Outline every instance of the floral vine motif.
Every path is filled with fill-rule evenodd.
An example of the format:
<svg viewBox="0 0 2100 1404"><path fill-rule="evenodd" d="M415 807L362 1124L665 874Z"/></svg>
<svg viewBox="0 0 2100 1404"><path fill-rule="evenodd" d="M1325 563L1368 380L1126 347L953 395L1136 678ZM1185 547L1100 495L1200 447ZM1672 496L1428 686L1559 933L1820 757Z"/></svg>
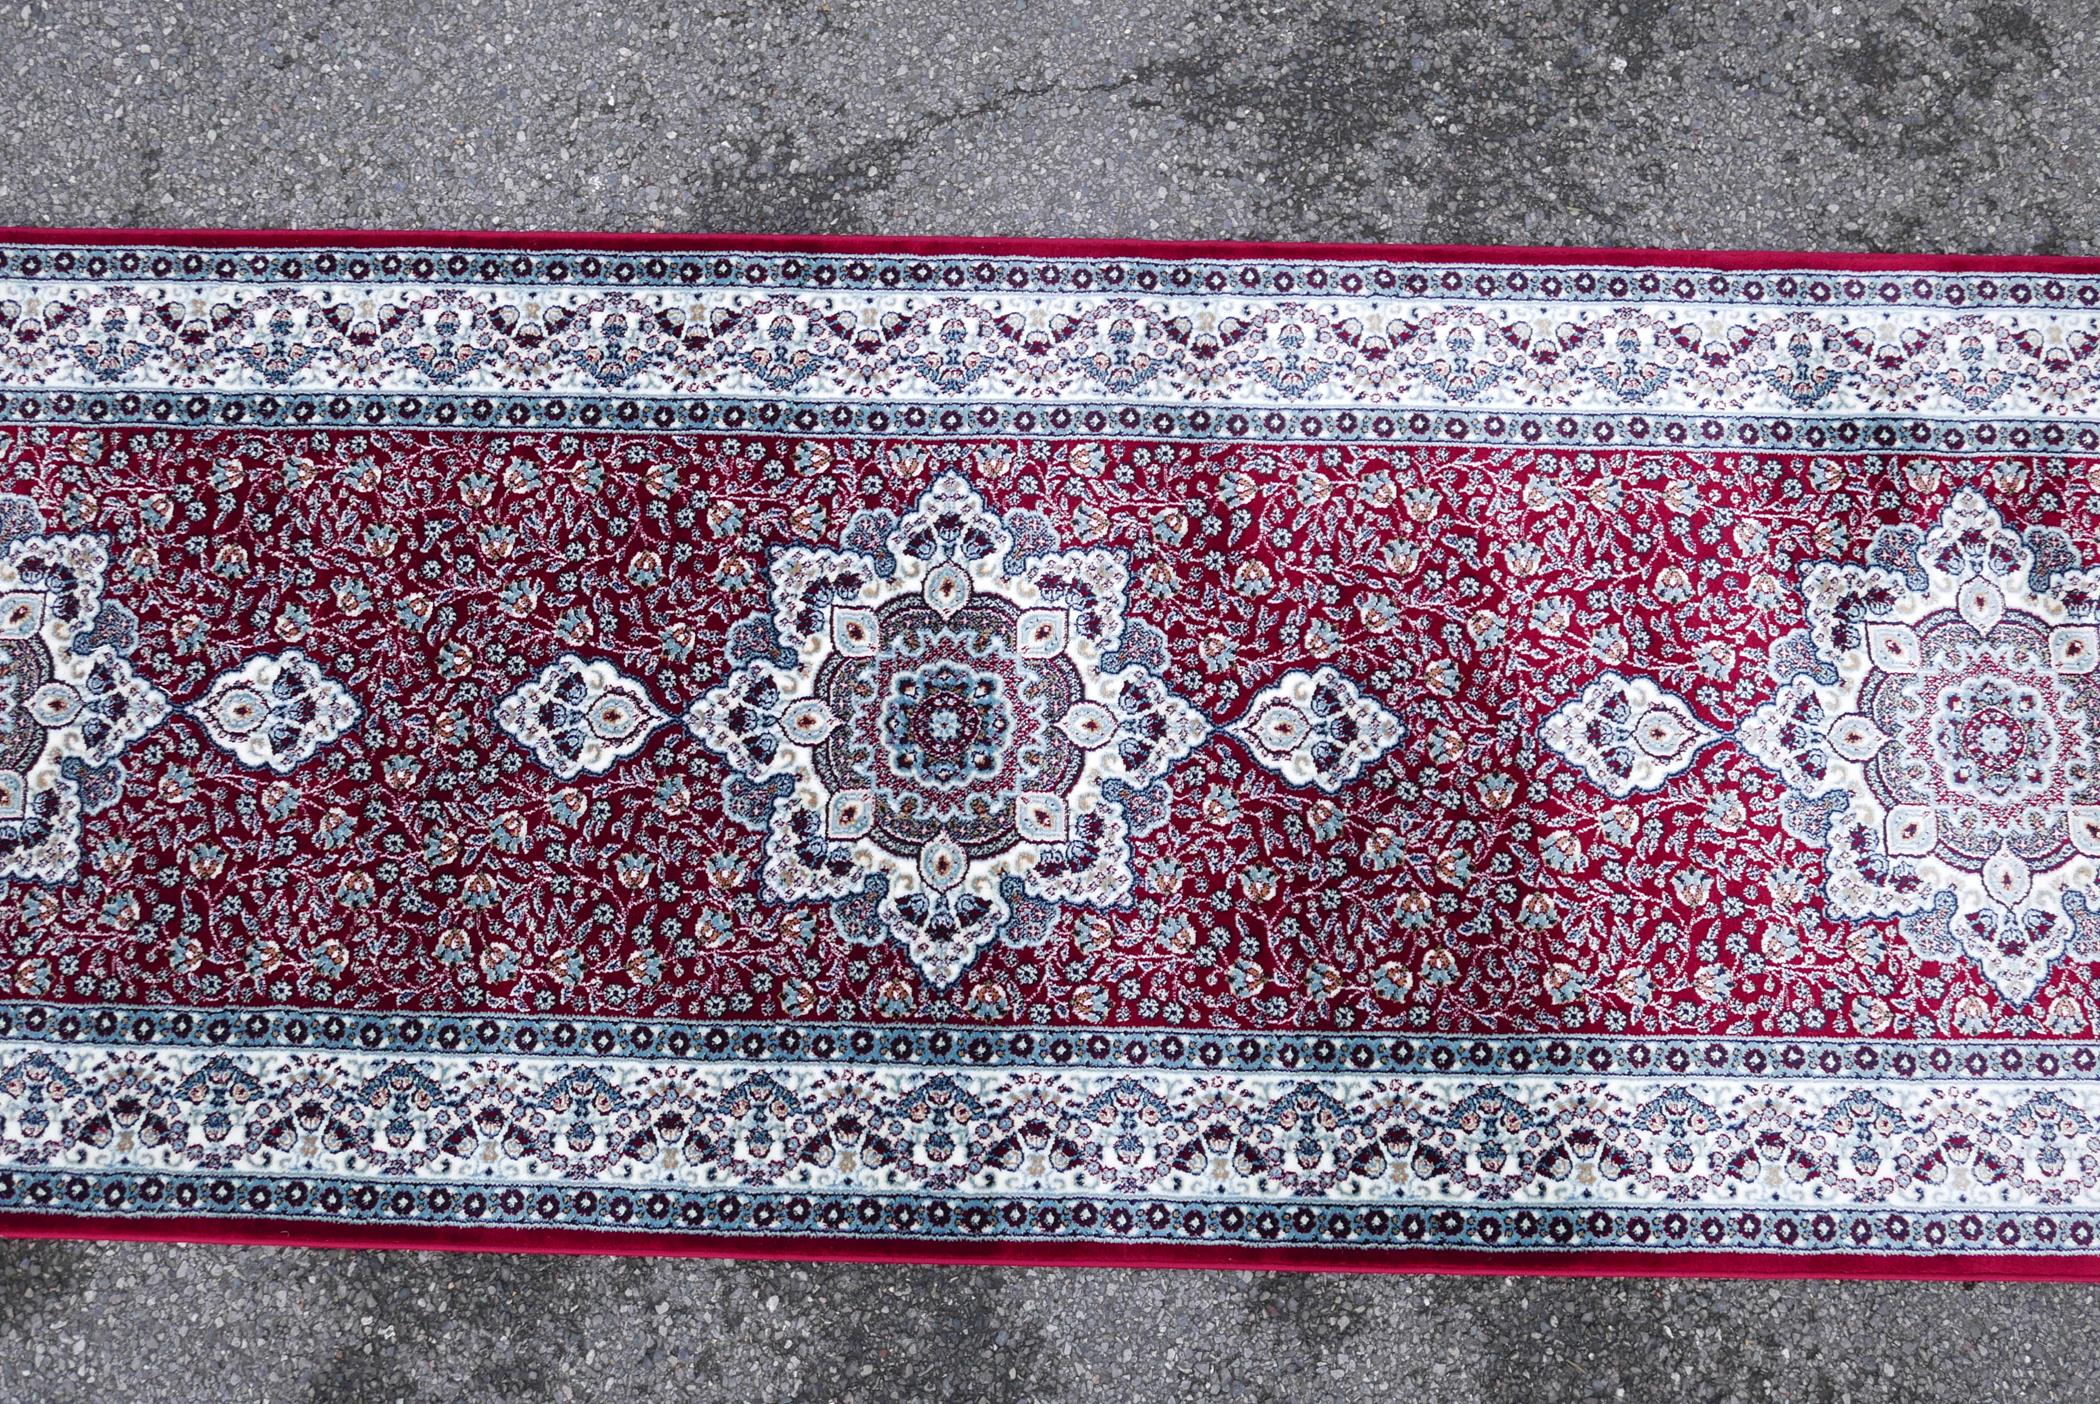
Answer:
<svg viewBox="0 0 2100 1404"><path fill-rule="evenodd" d="M771 561L771 612L731 633L731 673L687 709L686 728L731 768L730 812L766 833L763 885L780 902L825 902L854 939L900 941L929 981L950 985L988 943L1014 927L1041 928L1054 906L1119 907L1134 889L1130 842L1167 820L1166 773L1218 728L1168 686L1165 636L1125 614L1127 570L1119 554L1103 549L1061 551L1046 520L1029 511L994 514L961 474L942 474L903 518L864 512L847 527L848 550L796 545ZM1400 720L1333 668L1286 674L1227 728L1258 763L1294 785L1336 791L1400 741Z"/></svg>
<svg viewBox="0 0 2100 1404"><path fill-rule="evenodd" d="M165 719L170 708L164 693L132 672L127 657L136 640L136 620L121 606L102 598L108 555L102 540L89 535L45 536L38 508L23 498L0 497L0 878L54 884L73 880L79 865L82 815L105 809L122 794L124 779L120 758L126 749Z"/></svg>
<svg viewBox="0 0 2100 1404"><path fill-rule="evenodd" d="M2025 1004L2065 955L2100 960L2100 623L2100 571L2082 569L2063 534L2039 529L2022 538L1975 489L1957 492L1931 528L1884 527L1862 565L1816 562L1802 576L1808 627L1775 642L1769 666L1778 690L1735 728L1732 740L1786 785L1778 818L1790 835L1824 852L1824 909L1848 921L1894 920L1905 939L1926 957L1970 960L2010 1003ZM1605 674L1546 718L1542 741L1613 797L1660 787L1720 735L1652 681Z"/></svg>

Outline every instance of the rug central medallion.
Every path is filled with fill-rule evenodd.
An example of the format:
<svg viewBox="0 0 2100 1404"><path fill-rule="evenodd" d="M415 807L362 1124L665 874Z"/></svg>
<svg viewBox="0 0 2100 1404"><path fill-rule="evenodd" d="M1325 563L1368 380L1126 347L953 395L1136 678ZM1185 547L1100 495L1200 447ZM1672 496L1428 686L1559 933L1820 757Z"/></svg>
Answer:
<svg viewBox="0 0 2100 1404"><path fill-rule="evenodd" d="M1745 749L1789 783L1785 819L1826 849L1826 899L1833 914L1850 919L1902 918L1904 932L1926 949L1966 953L2010 1000L2026 1000L2084 927L2100 926L2089 905L2100 848L2100 691L2094 687L2100 628L2067 615L2064 572L2051 572L1980 494L1964 489L1928 533L1891 531L1865 566L1820 563L1802 580L1809 627L1781 689L1739 731Z"/></svg>
<svg viewBox="0 0 2100 1404"><path fill-rule="evenodd" d="M826 902L858 938L899 940L929 981L951 984L985 945L1018 923L1040 925L1056 905L1111 909L1126 902L1134 886L1130 841L1168 819L1167 772L1219 729L1238 738L1256 762L1293 784L1335 791L1399 742L1400 720L1335 669L1291 673L1256 697L1242 721L1220 728L1166 684L1167 641L1155 627L1126 617L1127 565L1110 549L1062 550L1046 519L1026 510L995 514L961 474L941 475L901 519L864 512L849 525L844 549L799 545L780 550L770 563L770 612L732 634L732 673L687 710L687 729L732 768L730 811L765 830L764 888L779 902Z"/></svg>

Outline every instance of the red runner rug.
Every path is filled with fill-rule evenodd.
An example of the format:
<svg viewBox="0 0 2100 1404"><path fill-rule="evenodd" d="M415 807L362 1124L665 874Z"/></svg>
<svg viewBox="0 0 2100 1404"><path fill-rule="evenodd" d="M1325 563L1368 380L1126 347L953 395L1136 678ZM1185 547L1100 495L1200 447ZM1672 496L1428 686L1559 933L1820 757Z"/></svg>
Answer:
<svg viewBox="0 0 2100 1404"><path fill-rule="evenodd" d="M2100 266L2063 260L907 240L0 232L0 1233L932 1260L1914 1276L2094 1276L2100 1203Z"/></svg>

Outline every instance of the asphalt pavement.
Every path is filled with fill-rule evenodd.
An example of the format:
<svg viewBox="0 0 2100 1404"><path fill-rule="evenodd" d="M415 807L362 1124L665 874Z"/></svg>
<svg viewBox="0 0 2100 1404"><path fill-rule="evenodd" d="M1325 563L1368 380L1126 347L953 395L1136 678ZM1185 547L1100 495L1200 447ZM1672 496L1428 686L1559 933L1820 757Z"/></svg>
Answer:
<svg viewBox="0 0 2100 1404"><path fill-rule="evenodd" d="M2100 31L2087 4L1589 1L1367 4L944 0L892 4L322 0L278 4L0 3L0 224L809 231L2100 253ZM1038 1400L1043 1401L1943 1401L2076 1400L2100 1396L2090 1340L2100 1289L2041 1285L1481 1279L1214 1272L918 1268L0 1242L0 1401Z"/></svg>

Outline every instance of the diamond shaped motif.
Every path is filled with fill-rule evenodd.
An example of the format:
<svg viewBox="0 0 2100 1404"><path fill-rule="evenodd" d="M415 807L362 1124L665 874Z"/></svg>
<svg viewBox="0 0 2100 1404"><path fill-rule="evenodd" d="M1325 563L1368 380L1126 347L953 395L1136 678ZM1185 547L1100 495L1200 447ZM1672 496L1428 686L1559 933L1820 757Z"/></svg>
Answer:
<svg viewBox="0 0 2100 1404"><path fill-rule="evenodd" d="M497 725L559 779L567 782L585 774L600 775L641 749L655 730L669 719L640 685L603 660L587 660L566 653L503 698L496 708Z"/></svg>
<svg viewBox="0 0 2100 1404"><path fill-rule="evenodd" d="M213 742L245 766L286 775L352 728L360 718L360 706L342 686L326 676L313 660L295 648L274 656L259 655L215 679L202 698L187 708Z"/></svg>

